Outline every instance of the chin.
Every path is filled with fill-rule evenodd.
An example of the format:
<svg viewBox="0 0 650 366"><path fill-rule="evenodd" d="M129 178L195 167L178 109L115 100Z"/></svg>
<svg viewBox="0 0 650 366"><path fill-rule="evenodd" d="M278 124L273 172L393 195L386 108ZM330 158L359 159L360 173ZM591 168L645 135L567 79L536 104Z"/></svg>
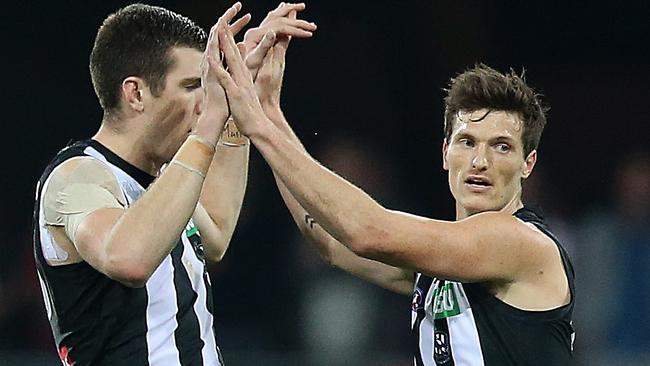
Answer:
<svg viewBox="0 0 650 366"><path fill-rule="evenodd" d="M493 211L499 211L504 206L482 199L468 199L463 202L459 202L460 206L467 212L468 216L484 212Z"/></svg>

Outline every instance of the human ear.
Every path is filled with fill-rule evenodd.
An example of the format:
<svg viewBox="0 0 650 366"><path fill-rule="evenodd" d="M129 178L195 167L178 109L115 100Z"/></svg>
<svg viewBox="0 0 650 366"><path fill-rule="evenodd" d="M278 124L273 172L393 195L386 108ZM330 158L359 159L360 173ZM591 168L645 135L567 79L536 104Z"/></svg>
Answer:
<svg viewBox="0 0 650 366"><path fill-rule="evenodd" d="M534 150L529 153L529 154L525 160L523 165L522 172L522 178L525 179L529 177L533 170L537 160L537 152L538 151Z"/></svg>
<svg viewBox="0 0 650 366"><path fill-rule="evenodd" d="M145 87L145 82L140 78L131 76L124 79L121 86L121 93L126 105L127 105L133 110L139 112L143 112L144 110L143 91Z"/></svg>

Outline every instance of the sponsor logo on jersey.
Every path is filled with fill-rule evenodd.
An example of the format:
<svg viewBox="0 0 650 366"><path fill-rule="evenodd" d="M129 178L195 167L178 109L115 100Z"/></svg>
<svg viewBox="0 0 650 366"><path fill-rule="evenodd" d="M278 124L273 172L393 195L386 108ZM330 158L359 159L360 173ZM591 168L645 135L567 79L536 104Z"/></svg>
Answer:
<svg viewBox="0 0 650 366"><path fill-rule="evenodd" d="M194 235L200 235L200 234L197 227L194 224L192 220L190 220L187 225L185 229L185 233L188 238L189 238Z"/></svg>
<svg viewBox="0 0 650 366"><path fill-rule="evenodd" d="M422 289L418 288L416 288L413 294L412 299L412 311L415 312L424 308L424 295Z"/></svg>
<svg viewBox="0 0 650 366"><path fill-rule="evenodd" d="M434 334L434 354L433 352L434 360L438 366L447 363L451 358L451 349L450 345L449 336L447 332L440 330L436 330Z"/></svg>
<svg viewBox="0 0 650 366"><path fill-rule="evenodd" d="M448 282L435 289L433 296L433 307L434 319L438 319L445 318L457 315L461 313L461 311L456 293L454 290L454 284Z"/></svg>

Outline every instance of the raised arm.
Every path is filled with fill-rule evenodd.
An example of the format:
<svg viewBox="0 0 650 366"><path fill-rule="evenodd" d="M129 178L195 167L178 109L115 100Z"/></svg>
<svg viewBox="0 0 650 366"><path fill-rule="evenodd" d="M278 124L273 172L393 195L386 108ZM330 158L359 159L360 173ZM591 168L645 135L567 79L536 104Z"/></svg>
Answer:
<svg viewBox="0 0 650 366"><path fill-rule="evenodd" d="M132 206L125 208L99 206L94 209L88 209L70 230L68 235L82 258L95 268L108 276L129 286L143 286L156 269L173 248L197 205L206 174L214 156L214 147L222 131L228 112L224 92L214 77L215 66L220 65L218 39L213 31L202 61L202 79L205 107L197 122L193 135L186 140L167 167L150 187ZM236 4L221 17L218 24L230 28L229 23L241 8L241 4ZM243 20L232 24L241 30L248 17ZM91 185L102 182L85 182Z"/></svg>
<svg viewBox="0 0 650 366"><path fill-rule="evenodd" d="M217 146L217 150L204 183L199 204L193 217L201 233L207 260L220 261L226 253L239 216L247 183L249 151L249 139L241 135L231 119L227 124ZM288 37L309 38L317 26L302 19L296 19L296 13L305 9L305 4L281 3L278 7L269 13L258 27L252 28L247 31L243 42L238 45L239 51L245 58L247 67L253 75L257 74L265 55L275 42L276 35ZM231 27L232 33L237 33L245 24L234 23Z"/></svg>
<svg viewBox="0 0 650 366"><path fill-rule="evenodd" d="M499 280L508 281L528 276L533 277L549 262L557 260L557 250L551 241L508 214L496 212L477 215L458 222L449 222L424 218L385 209L361 190L322 166L298 147L265 115L253 88L251 79L237 53L228 30L221 28L219 35L229 70L218 69L218 77L229 98L231 109L243 133L248 135L269 164L282 180L298 203L305 208L324 229L356 254L388 264L439 277L467 281Z"/></svg>
<svg viewBox="0 0 650 366"><path fill-rule="evenodd" d="M323 259L329 264L340 268L356 276L395 292L410 295L413 287L413 273L409 271L358 256L326 232L304 209L295 199L275 172L274 173L276 183L283 199L300 231L316 248ZM281 36L274 47L269 52L260 71L256 82L258 94L266 113L277 127L282 130L294 145L304 152L304 147L287 122L280 108L280 96L284 71L286 51L291 37Z"/></svg>

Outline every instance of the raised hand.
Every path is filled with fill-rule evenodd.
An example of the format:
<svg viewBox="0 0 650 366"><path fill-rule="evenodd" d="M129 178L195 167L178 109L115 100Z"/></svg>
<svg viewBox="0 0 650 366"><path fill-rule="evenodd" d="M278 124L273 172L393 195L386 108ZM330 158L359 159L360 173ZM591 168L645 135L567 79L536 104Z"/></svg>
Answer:
<svg viewBox="0 0 650 366"><path fill-rule="evenodd" d="M222 26L217 29L220 50L222 50L228 70L227 72L222 64L215 65L214 70L219 83L224 89L228 99L230 110L240 131L245 135L249 136L254 133L255 129L265 123L270 123L263 111L257 96L252 76L243 59L242 54L235 43L232 32L226 26ZM269 37L273 33L269 32Z"/></svg>
<svg viewBox="0 0 650 366"><path fill-rule="evenodd" d="M258 77L255 83L260 102L267 116L272 117L271 114L276 115L280 113L280 96L285 67L286 54L291 38L289 35L280 35L277 39L277 43L270 49L265 57L258 73ZM297 15L297 11L292 11L286 16L290 19L295 19Z"/></svg>
<svg viewBox="0 0 650 366"><path fill-rule="evenodd" d="M230 113L225 93L218 80L215 70L221 66L221 58L219 46L219 38L217 34L219 29L227 29L231 34L235 34L242 30L248 23L251 18L250 14L246 14L232 24L230 23L241 9L241 3L237 2L226 11L219 19L215 25L211 28L205 51L204 51L201 63L201 79L203 90L203 97L202 112L196 127L197 132L207 138L211 141L215 142L222 130L225 122Z"/></svg>
<svg viewBox="0 0 650 366"><path fill-rule="evenodd" d="M299 19L297 19L297 13L305 10L305 4L280 3L278 7L269 13L258 27L249 29L246 33L243 42L239 44L240 50L245 55L246 64L251 71L255 81L258 70L261 66L269 48L264 44L267 40L263 37L271 31L276 35L278 39L285 37L310 38L317 27L314 23Z"/></svg>

